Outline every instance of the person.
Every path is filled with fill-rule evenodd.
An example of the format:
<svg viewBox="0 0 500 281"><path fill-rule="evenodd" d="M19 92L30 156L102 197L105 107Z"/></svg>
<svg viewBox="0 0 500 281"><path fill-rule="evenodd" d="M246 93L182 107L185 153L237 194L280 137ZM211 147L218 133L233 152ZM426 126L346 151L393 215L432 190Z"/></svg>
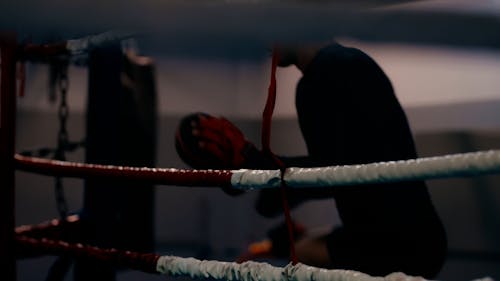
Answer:
<svg viewBox="0 0 500 281"><path fill-rule="evenodd" d="M287 167L311 167L360 164L417 158L417 154L412 135L406 116L395 94L389 79L380 67L370 56L358 49L344 46L335 41L327 44L289 45L276 47L279 67L296 66L302 73L296 89L296 106L299 125L306 144L308 155L300 157L279 157ZM299 237L294 241L299 262L320 267L355 270L376 276L382 276L395 272L432 278L438 274L445 260L447 249L446 233L423 180L405 182L317 188L288 189L288 200L292 208L307 200L333 197L342 224L327 233L314 237L305 236L303 231L298 231ZM264 154L245 138L241 131L228 120L202 113L194 113L181 120L176 136L176 146L181 158L194 168L236 169L241 168L274 169L278 168L274 161ZM280 191L275 189L264 189L259 192L255 207L260 214L271 218L281 213ZM286 257L286 249L280 241L288 239L283 227L277 227L269 233L277 249L272 253ZM240 193L226 189L232 195Z"/></svg>

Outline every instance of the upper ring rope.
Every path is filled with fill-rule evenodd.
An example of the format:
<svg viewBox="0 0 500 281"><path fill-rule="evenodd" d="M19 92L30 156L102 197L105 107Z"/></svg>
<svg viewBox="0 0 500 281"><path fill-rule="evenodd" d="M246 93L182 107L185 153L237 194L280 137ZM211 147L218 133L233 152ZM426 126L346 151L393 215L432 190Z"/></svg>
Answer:
<svg viewBox="0 0 500 281"><path fill-rule="evenodd" d="M167 168L126 167L122 166L91 164L79 163L24 156L17 154L14 157L16 169L29 172L52 176L58 175L63 177L86 178L102 178L120 180L126 180L141 181L156 184L174 185L183 186L192 186L217 187L230 185L231 181L231 171L219 170L194 170Z"/></svg>
<svg viewBox="0 0 500 281"><path fill-rule="evenodd" d="M441 178L471 176L496 173L500 173L500 150L483 151L424 158L357 165L334 166L318 168L287 168L284 172L283 179L288 187L323 187L339 185L347 185L431 179ZM59 161L24 156L17 154L14 157L16 168L20 170L54 176L85 178L102 178L145 181L154 184L209 187L224 186L241 189L277 188L281 183L281 170L196 170L165 168L146 168L88 164Z"/></svg>

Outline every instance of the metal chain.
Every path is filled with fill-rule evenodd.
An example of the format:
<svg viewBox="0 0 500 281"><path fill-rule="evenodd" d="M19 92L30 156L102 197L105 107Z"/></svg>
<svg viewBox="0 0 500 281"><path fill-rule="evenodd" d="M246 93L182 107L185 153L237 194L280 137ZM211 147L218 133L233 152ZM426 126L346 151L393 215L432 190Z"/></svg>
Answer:
<svg viewBox="0 0 500 281"><path fill-rule="evenodd" d="M63 63L60 68L59 73L58 85L60 92L60 102L58 112L59 125L58 142L56 156L57 160L65 160L65 151L69 141L68 138L67 123L69 112L67 101L68 80L67 73L68 69L68 65Z"/></svg>
<svg viewBox="0 0 500 281"><path fill-rule="evenodd" d="M49 99L51 102L56 101L58 90L60 91L60 103L58 111L59 126L60 128L58 135L58 144L56 148L52 147L43 147L36 149L29 149L19 153L25 156L42 157L48 157L52 154L53 159L65 160L65 152L72 152L82 147L85 147L85 140L73 142L69 140L66 124L68 118L69 112L67 101L67 92L69 84L67 74L67 70L69 63L68 58L58 58L52 61L49 66Z"/></svg>
<svg viewBox="0 0 500 281"><path fill-rule="evenodd" d="M69 144L67 128L67 121L69 114L69 110L67 102L67 93L69 84L68 79L68 64L65 60L58 65L58 86L60 93L60 102L58 111L59 127L57 146L55 152L54 159L59 160L66 160L65 151ZM64 193L63 185L61 177L55 177L55 192L57 208L60 216L62 219L66 219L68 212L67 204Z"/></svg>

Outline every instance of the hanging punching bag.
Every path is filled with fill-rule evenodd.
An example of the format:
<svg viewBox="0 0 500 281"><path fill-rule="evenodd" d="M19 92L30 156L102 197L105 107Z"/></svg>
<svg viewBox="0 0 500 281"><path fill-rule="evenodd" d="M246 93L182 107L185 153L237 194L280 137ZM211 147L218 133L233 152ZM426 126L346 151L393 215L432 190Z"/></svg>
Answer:
<svg viewBox="0 0 500 281"><path fill-rule="evenodd" d="M123 53L121 46L119 44L93 50L90 54L88 68L88 103L87 107L86 158L87 163L149 167L155 167L156 127L157 114L156 103L156 91L154 77L154 67L151 59ZM153 186L139 182L134 182L87 179L85 183L82 218L85 222L85 231L86 243L105 248L114 248L144 252L151 252L154 247L154 217L154 201ZM95 277L101 280L115 280L115 268L88 261L79 261L75 267L75 280L90 280Z"/></svg>

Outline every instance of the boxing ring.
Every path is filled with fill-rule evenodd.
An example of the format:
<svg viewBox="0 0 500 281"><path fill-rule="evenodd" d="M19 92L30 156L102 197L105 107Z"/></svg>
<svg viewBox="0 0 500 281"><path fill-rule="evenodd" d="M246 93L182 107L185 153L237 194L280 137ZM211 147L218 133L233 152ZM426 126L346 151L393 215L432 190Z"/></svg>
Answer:
<svg viewBox="0 0 500 281"><path fill-rule="evenodd" d="M61 220L53 220L40 225L14 227L14 199L15 181L14 174L16 170L51 176L93 179L116 179L149 183L157 185L193 187L223 187L246 190L256 190L264 188L295 188L308 186L317 187L433 179L453 177L467 177L485 174L500 173L500 150L493 150L426 158L356 165L309 168L288 167L276 170L196 170L169 168L134 167L78 163L25 156L15 153L16 80L15 69L17 60L21 57L26 58L41 56L49 56L60 53L78 54L93 44L99 45L102 40L118 40L130 35L91 37L81 41L68 41L63 45L19 47L14 34L4 34L1 38L1 132L0 139L2 187L0 193L1 248L2 270L9 280L14 280L16 259L42 255L66 255L90 259L117 267L123 267L155 274L236 281L332 281L337 280L350 281L406 280L410 281L425 280L420 277L409 276L398 272L382 277L376 277L349 270L329 270L292 262L285 267L276 267L269 264L250 261L241 263L210 261L112 249L102 249L89 245L57 239L57 229L61 224ZM269 124L274 104L268 101L264 115L264 125ZM269 149L270 127L263 128L263 150ZM71 217L67 219L67 227L78 227L78 217Z"/></svg>

